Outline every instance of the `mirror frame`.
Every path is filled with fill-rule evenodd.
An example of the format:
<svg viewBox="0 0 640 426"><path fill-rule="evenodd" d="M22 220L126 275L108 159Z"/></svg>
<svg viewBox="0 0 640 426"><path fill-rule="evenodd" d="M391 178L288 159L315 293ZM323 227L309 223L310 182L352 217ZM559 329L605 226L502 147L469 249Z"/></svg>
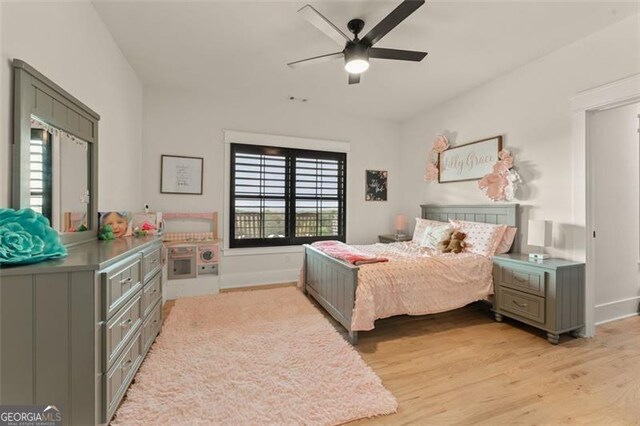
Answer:
<svg viewBox="0 0 640 426"><path fill-rule="evenodd" d="M98 212L98 122L101 118L98 114L25 62L16 58L12 62L13 67L14 95L12 183L12 207L17 209L30 207L30 171L29 167L30 159L31 116L34 116L50 125L90 143L89 180L90 193L87 223L88 231L73 233L60 233L61 242L68 246L96 239L98 232L97 216Z"/></svg>

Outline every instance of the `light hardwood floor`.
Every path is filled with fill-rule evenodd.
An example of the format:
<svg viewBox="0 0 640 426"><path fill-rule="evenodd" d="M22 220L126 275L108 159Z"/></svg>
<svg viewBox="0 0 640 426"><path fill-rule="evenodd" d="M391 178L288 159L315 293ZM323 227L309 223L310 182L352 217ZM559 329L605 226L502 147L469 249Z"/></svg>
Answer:
<svg viewBox="0 0 640 426"><path fill-rule="evenodd" d="M565 335L558 346L549 345L543 332L507 319L502 324L494 321L486 304L478 303L452 312L418 317L403 316L377 321L375 331L360 333L357 350L398 400L399 408L397 414L351 423L360 424L402 425L407 424L453 425L486 424L490 425L579 424L640 424L640 316L597 327L597 337L590 339L574 339ZM170 312L170 305L165 305L165 312ZM336 325L336 329L345 334L342 328Z"/></svg>

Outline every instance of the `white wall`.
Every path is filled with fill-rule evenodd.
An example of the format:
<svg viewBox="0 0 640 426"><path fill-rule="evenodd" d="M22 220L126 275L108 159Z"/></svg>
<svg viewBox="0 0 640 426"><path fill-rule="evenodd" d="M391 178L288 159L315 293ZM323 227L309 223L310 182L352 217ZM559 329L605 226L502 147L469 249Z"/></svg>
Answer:
<svg viewBox="0 0 640 426"><path fill-rule="evenodd" d="M524 181L516 202L523 204L522 224L530 218L553 220L554 224L554 246L548 250L554 256L584 259L584 224L574 222L572 209L571 146L571 120L570 99L577 92L640 72L640 21L638 16L634 16L567 46L436 107L402 124L402 181L404 187L402 205L405 210L418 214L417 200L432 203L491 203L478 188L476 181L444 184L424 183L423 176L427 153L437 132L445 132L453 146L496 135L504 135L505 146L515 154L515 164ZM581 211L584 218L584 206L577 206ZM525 237L522 250L527 250Z"/></svg>
<svg viewBox="0 0 640 426"><path fill-rule="evenodd" d="M144 199L154 210L163 211L195 212L218 211L220 215L219 230L224 229L224 156L223 129L278 135L351 142L351 150L348 154L347 183L347 241L353 243L371 243L377 241L378 234L392 231L392 217L398 210L402 191L399 155L399 127L397 123L346 116L326 109L317 109L310 103L291 102L285 97L273 100L270 105L217 103L212 95L205 93L189 93L179 90L145 87L144 102ZM296 279L302 263L301 251L298 247L295 252L258 255L231 255L228 251L223 258L221 282L222 287L290 281ZM160 158L161 153L204 157L204 190L203 196L159 194ZM385 202L365 202L365 169L389 170L389 200Z"/></svg>
<svg viewBox="0 0 640 426"><path fill-rule="evenodd" d="M142 85L102 22L90 2L1 2L1 22L0 29L1 47L0 82L2 104L0 110L0 206L10 206L10 157L12 138L11 128L12 92L11 59L16 58L24 60L101 115L99 126L99 192L98 205L100 209L140 210L142 142Z"/></svg>
<svg viewBox="0 0 640 426"><path fill-rule="evenodd" d="M593 188L592 195L594 228L597 234L594 243L594 265L596 289L596 324L637 314L640 301L640 287L639 194L639 128L640 103L634 104L593 113L588 120L588 129Z"/></svg>

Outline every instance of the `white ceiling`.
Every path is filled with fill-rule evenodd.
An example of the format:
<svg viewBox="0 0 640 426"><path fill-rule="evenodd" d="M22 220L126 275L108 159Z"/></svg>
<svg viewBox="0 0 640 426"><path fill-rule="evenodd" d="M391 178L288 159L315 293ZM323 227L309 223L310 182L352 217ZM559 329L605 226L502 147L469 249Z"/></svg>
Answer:
<svg viewBox="0 0 640 426"><path fill-rule="evenodd" d="M461 1L428 2L381 40L376 46L428 51L429 55L420 63L374 60L359 85L348 86L346 73L340 60L294 70L286 66L288 62L342 50L333 41L295 13L307 1L190 1L137 1L94 1L95 7L125 55L145 85L211 92L220 101L267 102L292 96L309 99L310 104L353 114L397 120L408 119L433 106L639 11L639 2L542 2L507 1L495 2ZM346 25L349 19L357 17L365 21L364 34L399 4L400 0L392 1L311 1L312 5L347 33Z"/></svg>

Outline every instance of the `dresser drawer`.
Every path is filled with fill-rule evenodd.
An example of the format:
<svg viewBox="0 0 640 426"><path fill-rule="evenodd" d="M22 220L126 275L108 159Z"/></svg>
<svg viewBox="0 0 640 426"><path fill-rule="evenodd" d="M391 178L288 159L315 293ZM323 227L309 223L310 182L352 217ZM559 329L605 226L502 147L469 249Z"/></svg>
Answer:
<svg viewBox="0 0 640 426"><path fill-rule="evenodd" d="M143 317L147 316L157 301L162 298L162 293L161 280L162 274L158 272L148 283L144 285L142 297Z"/></svg>
<svg viewBox="0 0 640 426"><path fill-rule="evenodd" d="M143 253L142 267L144 279L144 282L147 282L155 273L161 269L162 265L162 247L161 245L150 251Z"/></svg>
<svg viewBox="0 0 640 426"><path fill-rule="evenodd" d="M104 398L106 398L107 415L107 419L111 418L135 374L142 360L143 354L143 343L141 331L138 331L133 338L120 357L118 357L111 369L107 372L104 384Z"/></svg>
<svg viewBox="0 0 640 426"><path fill-rule="evenodd" d="M545 297L545 275L544 271L533 269L529 269L525 267L499 265L499 284L529 293Z"/></svg>
<svg viewBox="0 0 640 426"><path fill-rule="evenodd" d="M142 314L143 310L142 303L142 296L139 292L107 322L105 345L106 351L104 371L108 370L127 343L129 338L139 329L142 322Z"/></svg>
<svg viewBox="0 0 640 426"><path fill-rule="evenodd" d="M105 289L105 315L106 319L111 318L127 301L130 297L142 287L141 278L141 258L139 254L118 265L107 272L102 273L102 278Z"/></svg>
<svg viewBox="0 0 640 426"><path fill-rule="evenodd" d="M545 299L526 293L502 287L498 289L499 304L498 302L499 309L542 324L545 324Z"/></svg>
<svg viewBox="0 0 640 426"><path fill-rule="evenodd" d="M146 353L150 347L160 330L162 322L162 302L158 301L153 307L151 313L145 320L143 324L143 329L144 351Z"/></svg>

